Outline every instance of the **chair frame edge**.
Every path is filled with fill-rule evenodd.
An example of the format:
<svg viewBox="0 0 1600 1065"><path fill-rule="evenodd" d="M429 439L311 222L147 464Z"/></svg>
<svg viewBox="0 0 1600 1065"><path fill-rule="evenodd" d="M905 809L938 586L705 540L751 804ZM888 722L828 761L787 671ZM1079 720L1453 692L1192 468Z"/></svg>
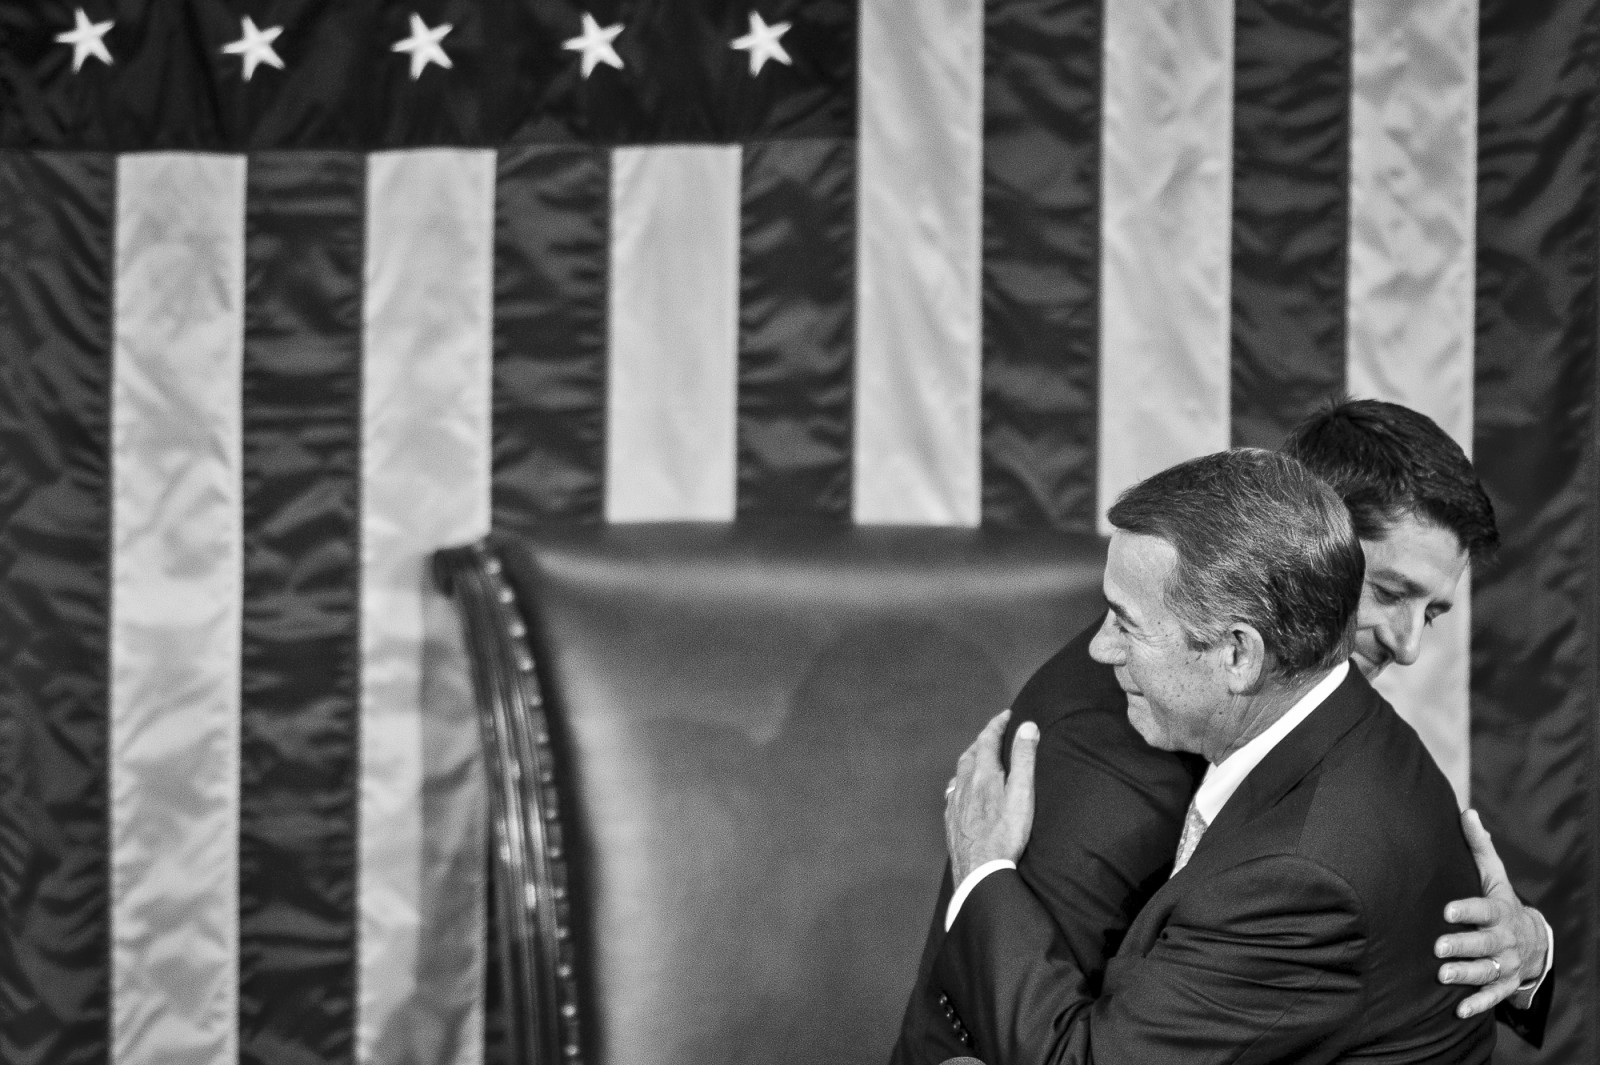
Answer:
<svg viewBox="0 0 1600 1065"><path fill-rule="evenodd" d="M586 1054L581 1032L568 874L549 722L528 639L524 613L491 538L470 545L439 550L433 558L434 581L456 604L471 665L490 802L502 985L508 1042L514 1065L582 1065Z"/></svg>

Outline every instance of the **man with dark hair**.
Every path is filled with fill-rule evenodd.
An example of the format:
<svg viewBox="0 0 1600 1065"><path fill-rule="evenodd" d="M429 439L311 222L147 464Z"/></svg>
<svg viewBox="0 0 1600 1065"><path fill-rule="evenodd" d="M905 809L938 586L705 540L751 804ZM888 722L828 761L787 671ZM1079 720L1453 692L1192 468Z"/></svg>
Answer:
<svg viewBox="0 0 1600 1065"><path fill-rule="evenodd" d="M1428 952L1449 901L1476 888L1476 875L1448 783L1419 740L1348 662L1363 579L1363 551L1339 496L1292 457L1245 448L1184 462L1129 489L1110 511L1113 532L1103 583L1110 610L1089 646L1094 660L1112 667L1134 729L1153 748L1202 756L1208 767L1186 815L1169 876L1136 916L1097 990L1051 916L1014 869L1031 828L1033 767L1040 729L1031 721L1017 730L1009 779L998 761L1006 713L993 720L959 762L945 813L953 874L960 886L934 972L957 1019L990 1062L1320 1062L1366 1057L1395 1062L1483 1062L1493 1048L1493 1026L1486 1017L1457 1018L1457 993L1435 980Z"/></svg>
<svg viewBox="0 0 1600 1065"><path fill-rule="evenodd" d="M1373 400L1346 400L1327 405L1295 428L1280 450L1300 460L1338 492L1349 510L1367 560L1353 661L1370 681L1392 663L1405 667L1417 662L1427 627L1451 608L1462 571L1490 560L1500 542L1492 505L1463 450L1432 419L1403 405ZM1436 947L1441 958L1463 958L1441 966L1441 979L1488 986L1462 1003L1469 1014L1499 1006L1496 1016L1534 1046L1541 1045L1551 1002L1551 928L1540 914L1517 899L1475 811L1463 817L1488 897L1458 900L1447 911L1448 920L1485 926L1486 930L1445 936Z"/></svg>
<svg viewBox="0 0 1600 1065"><path fill-rule="evenodd" d="M1136 913L1168 875L1188 804L1206 765L1202 759L1155 750L1144 743L1128 721L1128 701L1110 671L1089 661L1090 628L1042 667L1015 700L1011 729L1030 719L1044 731L1039 751L1038 810L1032 840L1020 863L1021 876L1054 917L1092 990ZM1497 539L1492 508L1463 452L1431 420L1402 406L1374 401L1347 401L1331 405L1302 423L1283 447L1333 486L1349 508L1368 563L1357 622L1355 663L1370 680L1390 662L1414 663L1427 625L1450 606L1468 557L1477 562L1493 550ZM1447 961L1438 972L1445 982L1483 986L1460 1005L1465 1017L1501 1005L1497 1016L1538 1046L1548 1009L1548 929L1541 916L1518 901L1475 813L1463 818L1487 897L1452 901L1446 918L1482 929L1442 936L1435 950ZM938 1062L965 1051L960 1028L932 973L954 884L946 878L893 1060L898 1065Z"/></svg>
<svg viewBox="0 0 1600 1065"><path fill-rule="evenodd" d="M1367 555L1368 574L1356 655L1363 673L1371 680L1392 662L1407 666L1417 661L1424 627L1448 609L1464 563L1477 565L1491 557L1499 541L1492 505L1460 447L1431 419L1402 405L1370 400L1349 400L1326 407L1297 426L1280 450L1299 459L1333 487L1344 500ZM1441 593L1439 602L1426 601L1429 589Z"/></svg>
<svg viewBox="0 0 1600 1065"><path fill-rule="evenodd" d="M1300 460L1338 492L1349 510L1359 539L1373 541L1390 532L1400 519L1409 516L1453 532L1472 563L1483 562L1498 548L1499 537L1491 504L1464 452L1432 419L1406 406L1375 400L1346 400L1331 404L1304 420L1292 431L1279 450Z"/></svg>

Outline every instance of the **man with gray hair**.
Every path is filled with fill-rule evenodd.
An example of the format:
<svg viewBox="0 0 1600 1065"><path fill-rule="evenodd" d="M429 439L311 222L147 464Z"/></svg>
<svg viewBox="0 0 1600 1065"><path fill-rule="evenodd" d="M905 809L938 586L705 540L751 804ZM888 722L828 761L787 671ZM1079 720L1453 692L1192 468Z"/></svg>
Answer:
<svg viewBox="0 0 1600 1065"><path fill-rule="evenodd" d="M1417 736L1348 664L1363 571L1362 549L1339 496L1294 460L1271 452L1238 449L1180 464L1128 490L1109 514L1114 527L1103 584L1110 609L1089 650L1113 670L1135 729L1153 747L1201 755L1209 765L1187 814L1171 877L1139 912L1096 988L1045 909L1012 868L1031 829L1035 725L1019 728L1008 780L998 759L1005 714L992 721L960 761L945 814L956 895L935 965L953 1017L991 1065L1019 1062L1333 1061L1368 1056L1392 1062L1487 1061L1494 1035L1488 1018L1457 1019L1458 992L1436 981L1430 955L1446 903L1477 891L1478 881L1449 787Z"/></svg>

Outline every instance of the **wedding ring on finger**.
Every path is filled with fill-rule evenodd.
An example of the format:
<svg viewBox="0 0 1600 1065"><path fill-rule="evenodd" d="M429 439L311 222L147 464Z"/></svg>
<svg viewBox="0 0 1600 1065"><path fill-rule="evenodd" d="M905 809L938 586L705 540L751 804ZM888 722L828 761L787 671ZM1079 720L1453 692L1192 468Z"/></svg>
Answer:
<svg viewBox="0 0 1600 1065"><path fill-rule="evenodd" d="M1498 982L1502 974L1502 968L1497 958L1491 957L1488 959L1494 967L1494 974L1491 982Z"/></svg>

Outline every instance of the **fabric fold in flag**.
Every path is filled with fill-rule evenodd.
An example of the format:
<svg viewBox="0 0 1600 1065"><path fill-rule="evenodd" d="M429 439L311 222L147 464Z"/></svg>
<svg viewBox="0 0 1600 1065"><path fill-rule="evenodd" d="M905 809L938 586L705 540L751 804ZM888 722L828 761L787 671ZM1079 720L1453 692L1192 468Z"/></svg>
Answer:
<svg viewBox="0 0 1600 1065"><path fill-rule="evenodd" d="M112 413L111 789L112 1060L117 1065L188 1060L227 1061L238 1056L238 1012L242 502L241 347L244 309L245 163L242 157L153 154L119 160Z"/></svg>
<svg viewBox="0 0 1600 1065"><path fill-rule="evenodd" d="M311 1060L347 1059L354 1052L356 1019L359 743L362 257L366 164L363 156L334 152L257 153L249 158L244 345L244 559L241 754L239 1017L241 1063L266 1065L289 1053Z"/></svg>
<svg viewBox="0 0 1600 1065"><path fill-rule="evenodd" d="M1600 243L1600 130L1592 121L1596 79L1591 59L1600 10L1586 0L1481 0L1479 15L1475 213L1474 460L1494 503L1503 541L1495 563L1475 577L1473 595L1471 796L1507 863L1510 880L1539 904L1554 929L1560 971L1542 1056L1551 1061L1586 1061L1600 1055L1600 1037L1587 1022L1586 1004L1600 999L1600 879L1591 858L1600 852L1600 792L1592 768L1600 751L1600 540L1600 273L1594 251Z"/></svg>
<svg viewBox="0 0 1600 1065"><path fill-rule="evenodd" d="M111 351L117 161L106 154L0 152L0 560L0 753L0 863L6 943L0 958L0 1061L100 1065L110 1051L110 880L108 751L111 527Z"/></svg>
<svg viewBox="0 0 1600 1065"><path fill-rule="evenodd" d="M981 519L980 456L981 355L979 250L981 238L983 5L975 0L926 5L912 0L866 0L861 9L862 52L872 59L861 71L859 151L854 518L858 523L977 525Z"/></svg>
<svg viewBox="0 0 1600 1065"><path fill-rule="evenodd" d="M1230 435L1230 207L1232 168L1233 7L1227 3L1109 5L1106 12L1100 305L1102 309L1098 519L1101 533L1110 533L1103 516L1123 490L1170 465L1227 447Z"/></svg>
<svg viewBox="0 0 1600 1065"><path fill-rule="evenodd" d="M426 624L438 614L427 568L433 550L477 540L489 532L489 420L495 159L485 151L412 151L376 154L368 160L362 352L361 673L361 790L357 1061L423 1061L469 1065L482 1059L481 1007L485 922L482 870L487 859L485 797L476 751L478 728L469 693L432 683L450 659L428 645L457 635Z"/></svg>
<svg viewBox="0 0 1600 1065"><path fill-rule="evenodd" d="M850 253L854 228L855 154L848 140L777 140L746 147L743 158L739 279L738 404L738 514L755 516L790 515L849 521L853 398L854 266Z"/></svg>
<svg viewBox="0 0 1600 1065"><path fill-rule="evenodd" d="M1344 3L1303 4L1297 0L1235 0L1231 279L1229 293L1232 313L1231 436L1234 445L1273 448L1320 402L1344 391L1349 176L1350 10Z"/></svg>
<svg viewBox="0 0 1600 1065"><path fill-rule="evenodd" d="M494 525L504 529L542 520L596 520L603 512L608 267L609 151L587 147L534 145L499 151L495 216L493 403Z"/></svg>
<svg viewBox="0 0 1600 1065"><path fill-rule="evenodd" d="M606 516L609 521L683 520L726 521L735 516L737 368L741 151L738 147L673 146L618 148L613 155L607 428Z"/></svg>
<svg viewBox="0 0 1600 1065"><path fill-rule="evenodd" d="M1350 197L1347 387L1351 395L1402 403L1431 417L1471 455L1473 446L1473 227L1477 98L1475 0L1413 0L1404 4L1359 0L1352 7L1353 64L1350 115ZM1433 624L1425 652L1412 667L1386 670L1376 686L1417 730L1465 805L1469 798L1469 686L1471 575L1456 592L1456 607Z"/></svg>
<svg viewBox="0 0 1600 1065"><path fill-rule="evenodd" d="M1101 423L1097 410L1101 369L1099 357L1101 46L1102 16L1099 4L1042 5L1032 0L1007 0L985 4L985 75L983 94L981 300L982 327L981 514L983 525L1093 528Z"/></svg>

